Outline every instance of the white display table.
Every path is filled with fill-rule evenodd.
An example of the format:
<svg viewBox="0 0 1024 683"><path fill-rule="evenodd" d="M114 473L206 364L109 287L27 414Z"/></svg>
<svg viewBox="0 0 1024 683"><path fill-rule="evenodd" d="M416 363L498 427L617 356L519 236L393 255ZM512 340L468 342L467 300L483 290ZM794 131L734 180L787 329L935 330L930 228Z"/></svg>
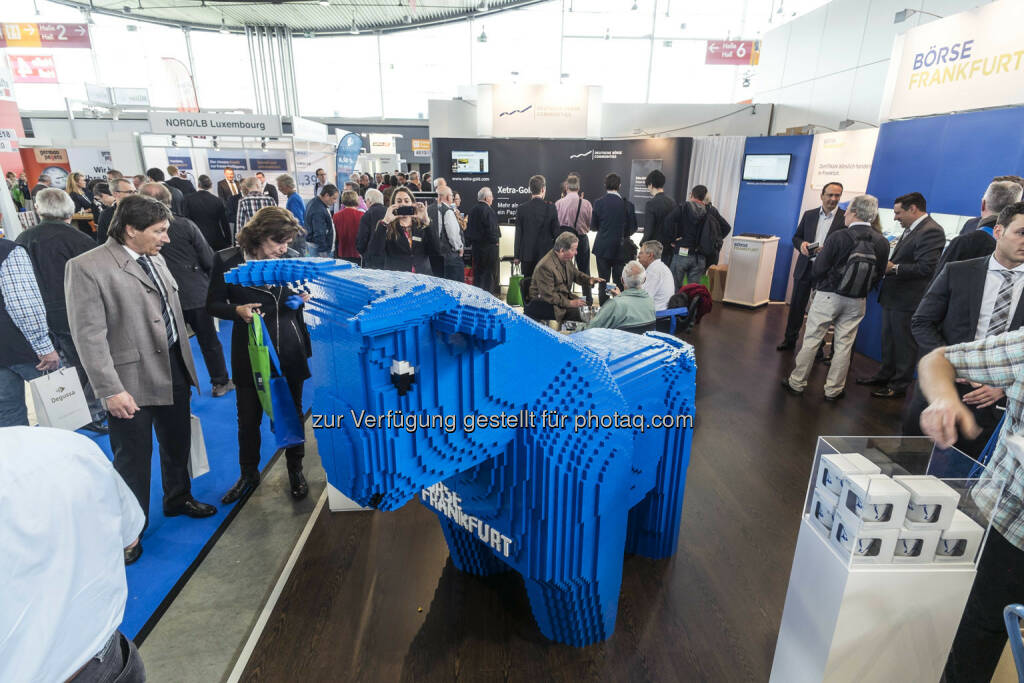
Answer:
<svg viewBox="0 0 1024 683"><path fill-rule="evenodd" d="M733 240L728 262L729 274L725 284L724 302L753 307L768 304L779 240L779 236L757 237L735 236Z"/></svg>

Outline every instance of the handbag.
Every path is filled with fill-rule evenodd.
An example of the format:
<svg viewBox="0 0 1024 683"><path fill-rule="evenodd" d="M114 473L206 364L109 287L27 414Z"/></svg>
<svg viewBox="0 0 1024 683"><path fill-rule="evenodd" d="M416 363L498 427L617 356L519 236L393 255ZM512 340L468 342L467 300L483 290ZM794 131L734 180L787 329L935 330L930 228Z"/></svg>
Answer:
<svg viewBox="0 0 1024 683"><path fill-rule="evenodd" d="M191 479L194 479L210 471L208 458L200 420L197 416L191 414L190 419L191 438L189 459L187 468Z"/></svg>
<svg viewBox="0 0 1024 683"><path fill-rule="evenodd" d="M91 422L92 418L77 371L76 367L64 367L29 381L36 417L40 426L71 430L76 430Z"/></svg>
<svg viewBox="0 0 1024 683"><path fill-rule="evenodd" d="M510 306L523 306L523 298L521 288L521 284L523 279L520 264L513 264L507 292L506 301Z"/></svg>
<svg viewBox="0 0 1024 683"><path fill-rule="evenodd" d="M271 420L271 429L274 434L277 448L286 448L304 443L305 439L304 429L286 379L281 373L279 360L262 315L255 313L249 327L249 352L255 386L261 405Z"/></svg>

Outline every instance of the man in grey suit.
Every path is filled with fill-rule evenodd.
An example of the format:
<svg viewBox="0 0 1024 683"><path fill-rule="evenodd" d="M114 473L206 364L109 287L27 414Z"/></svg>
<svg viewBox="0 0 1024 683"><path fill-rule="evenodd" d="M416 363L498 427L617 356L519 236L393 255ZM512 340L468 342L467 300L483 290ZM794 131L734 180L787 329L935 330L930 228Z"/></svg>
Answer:
<svg viewBox="0 0 1024 683"><path fill-rule="evenodd" d="M159 447L164 494L163 509L165 516L207 517L216 513L216 508L192 498L187 467L190 448L190 386L198 386L176 283L160 255L161 246L169 242L167 234L171 213L163 204L150 197L135 194L122 200L110 227L107 243L67 262L65 287L71 331L95 394L103 399L109 413L110 442L114 455L114 465L137 498L148 519L151 466L152 434L155 427ZM141 552L141 545L126 551L126 562L133 562Z"/></svg>

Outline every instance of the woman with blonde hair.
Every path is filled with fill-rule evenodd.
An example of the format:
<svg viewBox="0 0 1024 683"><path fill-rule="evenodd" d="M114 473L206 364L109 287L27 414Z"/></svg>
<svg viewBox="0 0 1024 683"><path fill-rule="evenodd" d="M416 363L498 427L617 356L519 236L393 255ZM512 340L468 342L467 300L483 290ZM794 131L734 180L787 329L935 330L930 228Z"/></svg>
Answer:
<svg viewBox="0 0 1024 683"><path fill-rule="evenodd" d="M376 262L383 263L383 269L411 272L442 277L444 273L433 273L430 264L429 255L439 255L436 232L431 228L425 205L415 201L412 192L404 187L397 187L392 195L390 204L382 220L378 224L367 247L367 256Z"/></svg>
<svg viewBox="0 0 1024 683"><path fill-rule="evenodd" d="M84 193L87 183L85 176L79 172L72 172L67 177L65 190L74 202L76 215L89 213L89 218L74 220L73 222L77 228L89 236L93 236L94 232L91 222L93 218L93 206L91 201Z"/></svg>

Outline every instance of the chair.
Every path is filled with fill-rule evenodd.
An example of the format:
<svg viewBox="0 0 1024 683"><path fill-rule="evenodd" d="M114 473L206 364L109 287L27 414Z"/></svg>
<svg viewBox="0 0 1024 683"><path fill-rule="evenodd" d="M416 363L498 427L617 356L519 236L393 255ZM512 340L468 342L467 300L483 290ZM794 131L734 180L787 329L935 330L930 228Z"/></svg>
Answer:
<svg viewBox="0 0 1024 683"><path fill-rule="evenodd" d="M1009 643L1017 671L1018 679L1019 683L1024 683L1024 640L1021 633L1021 619L1024 618L1024 605L1018 604L1010 604L1004 610L1004 619L1009 638Z"/></svg>
<svg viewBox="0 0 1024 683"><path fill-rule="evenodd" d="M687 319L690 310L686 307L677 307L656 312L656 323L664 323L667 321L669 334L675 334L677 321L677 315Z"/></svg>
<svg viewBox="0 0 1024 683"><path fill-rule="evenodd" d="M616 329L637 334L642 334L649 331L656 331L657 320L647 323L620 327Z"/></svg>

